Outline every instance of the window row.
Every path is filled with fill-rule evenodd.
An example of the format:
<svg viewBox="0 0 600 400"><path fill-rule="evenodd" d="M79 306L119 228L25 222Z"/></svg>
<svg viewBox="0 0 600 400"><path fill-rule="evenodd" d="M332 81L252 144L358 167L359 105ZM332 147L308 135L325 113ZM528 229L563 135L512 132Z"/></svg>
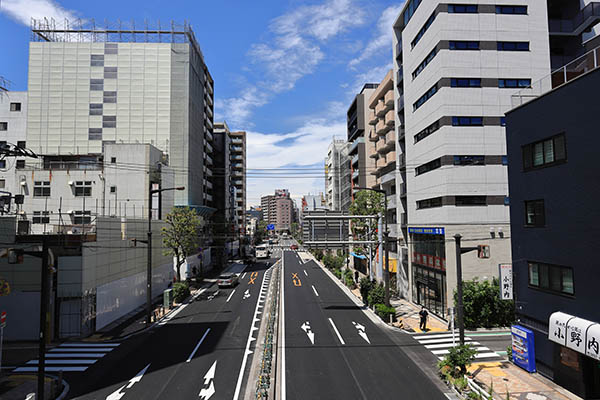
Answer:
<svg viewBox="0 0 600 400"><path fill-rule="evenodd" d="M73 192L76 197L87 197L91 196L92 192L92 181L75 181L72 186L73 186ZM34 186L33 197L51 197L51 181L34 181Z"/></svg>
<svg viewBox="0 0 600 400"><path fill-rule="evenodd" d="M437 83L436 85L435 85L431 88L423 95L413 104L413 111L415 111L420 107L427 101L437 93L438 89Z"/></svg>
<svg viewBox="0 0 600 400"><path fill-rule="evenodd" d="M526 171L550 166L566 162L567 158L566 151L566 142L564 133L562 133L553 137L536 142L528 144L522 147L523 163L523 169Z"/></svg>
<svg viewBox="0 0 600 400"><path fill-rule="evenodd" d="M419 31L411 43L411 48L414 48L434 21L436 16L436 15L435 11L428 19L425 23L424 25Z"/></svg>
<svg viewBox="0 0 600 400"><path fill-rule="evenodd" d="M559 294L574 295L574 284L573 269L569 267L536 262L528 262L529 280L529 286L534 288L551 291Z"/></svg>
<svg viewBox="0 0 600 400"><path fill-rule="evenodd" d="M529 42L515 41L497 41L496 43L498 51L529 51ZM479 41L449 41L449 50L480 50L481 48Z"/></svg>
<svg viewBox="0 0 600 400"><path fill-rule="evenodd" d="M455 126L483 126L483 117L475 116L453 116L452 119L452 125Z"/></svg>
<svg viewBox="0 0 600 400"><path fill-rule="evenodd" d="M416 202L417 209L423 209L440 207L445 206L454 206L461 207L497 205L509 205L509 200L508 196L497 196L475 195L459 195L455 196L443 196L420 200Z"/></svg>
<svg viewBox="0 0 600 400"><path fill-rule="evenodd" d="M527 15L527 6L515 6L499 5L495 5L495 13L500 14ZM448 7L448 13L478 13L478 5L466 4L449 4Z"/></svg>
<svg viewBox="0 0 600 400"><path fill-rule="evenodd" d="M441 167L442 165L467 166L472 166L499 165L499 156L488 156L488 160L486 164L486 156L482 155L456 155L452 156L444 156L444 162L441 157L416 167L415 171L417 176L418 175L422 174ZM501 156L501 164L505 166L508 164L507 156Z"/></svg>
<svg viewBox="0 0 600 400"><path fill-rule="evenodd" d="M13 112L20 112L21 110L21 103L19 102L11 102L10 105L10 111Z"/></svg>
<svg viewBox="0 0 600 400"><path fill-rule="evenodd" d="M433 123L424 129L422 130L414 136L414 142L415 144L432 134L440 128L440 124L439 120Z"/></svg>
<svg viewBox="0 0 600 400"><path fill-rule="evenodd" d="M435 47L427 56L417 67L413 72L412 75L413 80L418 76L433 59L436 55L437 54L437 50Z"/></svg>

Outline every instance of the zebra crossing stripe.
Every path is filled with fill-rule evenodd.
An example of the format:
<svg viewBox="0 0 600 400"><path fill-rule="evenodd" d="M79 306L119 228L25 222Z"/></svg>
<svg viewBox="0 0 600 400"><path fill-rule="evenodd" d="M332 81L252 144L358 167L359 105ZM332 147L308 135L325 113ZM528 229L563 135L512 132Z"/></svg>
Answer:
<svg viewBox="0 0 600 400"><path fill-rule="evenodd" d="M51 359L49 360L45 360L45 363L49 364L54 364L75 365L89 365L93 364L98 360L96 359L72 360L55 360ZM26 364L30 365L31 364L39 364L39 360L35 359L37 360L31 360L26 363Z"/></svg>
<svg viewBox="0 0 600 400"><path fill-rule="evenodd" d="M84 351L107 352L111 352L114 348L113 347L107 348L62 348L58 347L50 350L50 352L71 352L76 353Z"/></svg>
<svg viewBox="0 0 600 400"><path fill-rule="evenodd" d="M445 354L449 354L449 349L458 344L458 339L455 335L454 339L451 333L449 334L441 334L423 335L413 336L416 340L441 360ZM501 358L500 356L487 347L480 346L474 349L478 352L475 356L476 360L485 359ZM465 338L465 343L474 346L479 345L480 343L467 336Z"/></svg>
<svg viewBox="0 0 600 400"><path fill-rule="evenodd" d="M425 339L444 338L450 337L454 336L451 334L433 334L435 335L428 334L430 335L425 335L413 336L414 338L418 340ZM459 335L454 335L456 336L458 336Z"/></svg>
<svg viewBox="0 0 600 400"><path fill-rule="evenodd" d="M87 370L88 366L82 366L72 367L66 366L54 367L50 367L46 366L44 370L47 372L60 372L58 371L67 372L82 372ZM38 372L38 367L19 367L12 372Z"/></svg>
<svg viewBox="0 0 600 400"><path fill-rule="evenodd" d="M57 347L84 347L88 348L101 347L116 347L120 345L119 343L64 343Z"/></svg>
<svg viewBox="0 0 600 400"><path fill-rule="evenodd" d="M445 349L441 350L433 350L432 353L436 355L447 354L449 354L449 350L448 349ZM480 351L487 351L491 350L487 347L478 347L475 349L479 352Z"/></svg>
<svg viewBox="0 0 600 400"><path fill-rule="evenodd" d="M56 372L60 371L67 372L82 372L88 369L88 368L120 345L119 343L64 343L50 350L46 353L45 372ZM34 359L29 361L24 365L13 370L13 372L38 372L39 359Z"/></svg>
<svg viewBox="0 0 600 400"><path fill-rule="evenodd" d="M433 344L429 345L425 345L425 348L430 349L450 348L455 346L455 344L452 344L450 341L449 343ZM477 342L469 342L469 344L474 345L478 345L481 343Z"/></svg>
<svg viewBox="0 0 600 400"><path fill-rule="evenodd" d="M449 337L451 338L432 339L428 340L419 340L419 343L424 344L431 344L449 342L453 342L453 338ZM473 339L466 337L465 337L464 341L470 341ZM458 341L458 338L456 338L456 341Z"/></svg>
<svg viewBox="0 0 600 400"><path fill-rule="evenodd" d="M108 353L47 353L45 358L94 358L92 357L100 358L107 354Z"/></svg>

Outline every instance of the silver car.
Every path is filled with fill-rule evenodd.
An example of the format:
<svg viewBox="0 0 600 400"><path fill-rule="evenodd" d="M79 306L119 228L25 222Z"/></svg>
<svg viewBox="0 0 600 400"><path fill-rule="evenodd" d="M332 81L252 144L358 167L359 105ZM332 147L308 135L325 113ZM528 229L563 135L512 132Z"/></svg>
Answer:
<svg viewBox="0 0 600 400"><path fill-rule="evenodd" d="M220 275L218 279L217 284L219 288L224 287L232 287L236 286L239 282L238 276L236 274L230 273L225 273Z"/></svg>

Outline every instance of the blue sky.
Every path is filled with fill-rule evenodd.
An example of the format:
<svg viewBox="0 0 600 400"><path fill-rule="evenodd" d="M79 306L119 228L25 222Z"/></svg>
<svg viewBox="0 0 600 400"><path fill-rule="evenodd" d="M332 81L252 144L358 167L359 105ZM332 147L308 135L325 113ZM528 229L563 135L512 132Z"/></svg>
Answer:
<svg viewBox="0 0 600 400"><path fill-rule="evenodd" d="M392 24L401 9L403 1L373 0L329 0L307 1L293 0L167 1L149 0L143 1L1 0L0 5L0 75L11 81L11 90L27 90L27 66L30 18L48 16L61 20L66 17L100 21L119 19L143 23L144 19L163 22L188 20L195 33L215 82L215 120L226 120L230 129L248 131L248 205L258 204L261 195L272 193L275 188L289 188L294 198L324 190L324 178L315 176L321 173L328 145L333 136L345 137L345 113L352 98L366 82L379 82L392 64ZM257 175L257 169L314 168L309 177L283 178L267 178Z"/></svg>

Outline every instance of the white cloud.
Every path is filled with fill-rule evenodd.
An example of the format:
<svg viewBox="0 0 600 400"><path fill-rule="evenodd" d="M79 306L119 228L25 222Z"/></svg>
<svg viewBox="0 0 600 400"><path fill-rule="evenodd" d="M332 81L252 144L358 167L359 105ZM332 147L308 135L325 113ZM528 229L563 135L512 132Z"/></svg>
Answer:
<svg viewBox="0 0 600 400"><path fill-rule="evenodd" d="M385 49L390 54L392 47L393 28L392 27L395 20L398 16L403 6L404 1L401 4L389 7L384 10L378 20L376 36L371 40L357 58L350 61L349 66L354 67L364 61L368 60L376 54Z"/></svg>
<svg viewBox="0 0 600 400"><path fill-rule="evenodd" d="M365 83L380 83L381 81L392 67L391 59L390 62L384 65L373 67L363 72L356 75L354 82L350 87L352 95L359 93Z"/></svg>
<svg viewBox="0 0 600 400"><path fill-rule="evenodd" d="M30 25L31 18L41 19L45 17L49 19L52 18L61 24L66 19L73 21L77 19L76 13L73 11L65 9L56 2L52 0L3 0L0 4L0 11L7 14L14 19L26 25Z"/></svg>
<svg viewBox="0 0 600 400"><path fill-rule="evenodd" d="M222 106L224 110L218 112L233 125L246 123L254 109L267 103L274 95L293 89L297 81L308 74L312 74L325 57L321 46L328 41L337 36L365 23L365 12L357 5L355 0L327 0L321 4L299 7L272 20L269 29L272 35L269 41L253 44L248 54L251 60L264 76L259 82L245 86L242 90L242 98L230 98L217 103L218 107Z"/></svg>

